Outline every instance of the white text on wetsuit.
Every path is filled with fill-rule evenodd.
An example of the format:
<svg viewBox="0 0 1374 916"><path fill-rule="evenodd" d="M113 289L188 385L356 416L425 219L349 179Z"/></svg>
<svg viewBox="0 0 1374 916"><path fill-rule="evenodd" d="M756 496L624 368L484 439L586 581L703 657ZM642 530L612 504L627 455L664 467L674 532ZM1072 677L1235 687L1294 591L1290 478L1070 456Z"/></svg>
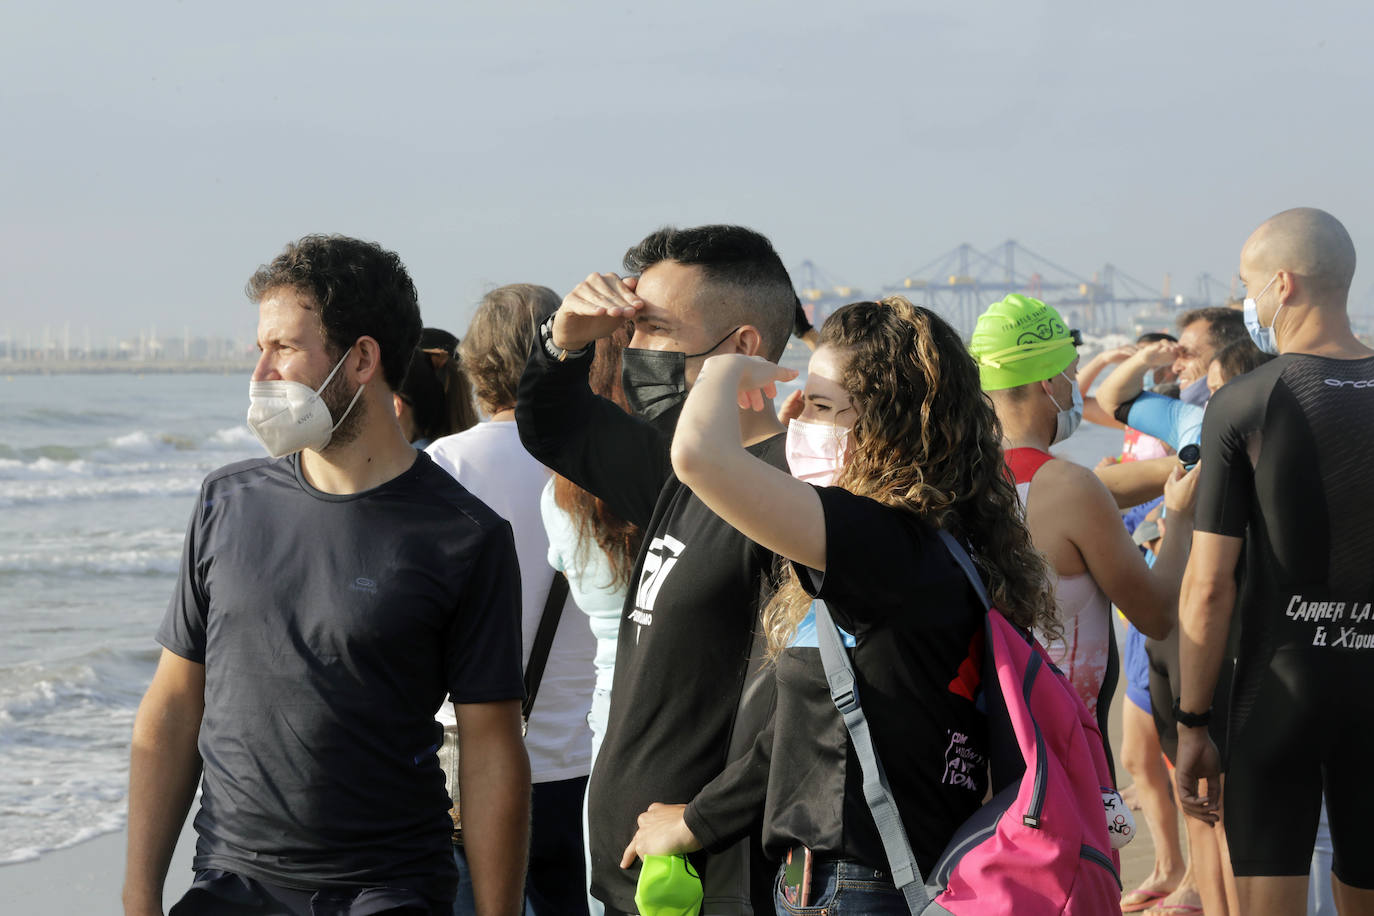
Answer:
<svg viewBox="0 0 1374 916"><path fill-rule="evenodd" d="M1371 604L1356 602L1303 601L1301 595L1293 595L1285 614L1291 619L1301 621L1318 621L1322 620L1337 621L1345 619L1346 607L1350 608L1350 621L1356 623L1369 619L1371 614Z"/></svg>
<svg viewBox="0 0 1374 916"><path fill-rule="evenodd" d="M1363 623L1371 619L1371 602L1302 601L1302 595L1293 595L1285 613L1292 620L1309 622L1326 621L1337 625L1332 627L1321 625L1316 627L1312 642L1313 646L1330 648L1361 649L1374 648L1374 634L1359 633L1354 626L1341 625L1342 620L1353 624Z"/></svg>

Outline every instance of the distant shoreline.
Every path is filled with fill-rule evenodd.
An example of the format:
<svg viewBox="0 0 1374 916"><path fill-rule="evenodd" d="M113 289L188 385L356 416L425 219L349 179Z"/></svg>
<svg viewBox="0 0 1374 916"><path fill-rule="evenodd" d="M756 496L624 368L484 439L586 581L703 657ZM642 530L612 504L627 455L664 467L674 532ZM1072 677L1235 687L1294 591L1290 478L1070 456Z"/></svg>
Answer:
<svg viewBox="0 0 1374 916"><path fill-rule="evenodd" d="M251 373L255 366L255 361L171 360L143 361L111 360L73 361L0 361L0 376L29 375L102 374L186 374L190 373L232 375Z"/></svg>

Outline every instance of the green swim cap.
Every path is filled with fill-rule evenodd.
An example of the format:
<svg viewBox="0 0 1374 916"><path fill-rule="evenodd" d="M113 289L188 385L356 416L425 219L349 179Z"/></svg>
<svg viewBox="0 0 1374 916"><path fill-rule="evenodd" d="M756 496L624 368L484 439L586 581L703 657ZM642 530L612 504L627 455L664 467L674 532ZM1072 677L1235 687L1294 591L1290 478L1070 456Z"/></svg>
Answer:
<svg viewBox="0 0 1374 916"><path fill-rule="evenodd" d="M703 890L701 880L684 855L650 855L644 857L634 899L640 916L697 916L703 899Z"/></svg>
<svg viewBox="0 0 1374 916"><path fill-rule="evenodd" d="M1051 378L1065 370L1075 360L1076 350L1068 328L1057 311L1040 300L1017 294L1010 294L987 309L977 321L969 348L979 365L982 389L989 391L1001 390Z"/></svg>

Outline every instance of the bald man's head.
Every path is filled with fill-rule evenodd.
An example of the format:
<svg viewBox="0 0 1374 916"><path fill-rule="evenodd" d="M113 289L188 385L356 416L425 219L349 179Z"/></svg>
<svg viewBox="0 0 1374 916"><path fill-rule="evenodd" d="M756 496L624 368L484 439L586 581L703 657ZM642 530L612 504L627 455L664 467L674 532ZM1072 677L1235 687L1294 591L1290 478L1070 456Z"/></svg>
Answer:
<svg viewBox="0 0 1374 916"><path fill-rule="evenodd" d="M1315 208L1296 208L1284 211L1272 217L1255 230L1245 244L1241 256L1242 279L1248 284L1257 283L1262 286L1278 271L1287 271L1297 276L1309 295L1309 304L1344 307L1355 269L1356 257L1353 241L1343 225L1329 213Z"/></svg>

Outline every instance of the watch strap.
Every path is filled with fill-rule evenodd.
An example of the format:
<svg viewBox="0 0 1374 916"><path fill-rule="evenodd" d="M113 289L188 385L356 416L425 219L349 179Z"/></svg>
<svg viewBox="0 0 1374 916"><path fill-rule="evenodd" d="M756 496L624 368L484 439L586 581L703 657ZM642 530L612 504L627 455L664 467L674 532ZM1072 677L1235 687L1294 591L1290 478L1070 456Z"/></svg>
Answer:
<svg viewBox="0 0 1374 916"><path fill-rule="evenodd" d="M1206 711L1199 713L1185 712L1181 707L1181 701L1176 698L1172 710L1173 717L1177 723L1186 727L1204 727L1210 723L1213 711L1210 706Z"/></svg>
<svg viewBox="0 0 1374 916"><path fill-rule="evenodd" d="M582 356L591 350L591 343L577 350L568 350L558 346L552 339L553 327L556 315L551 315L539 326L539 338L546 353L554 360L562 362L571 357Z"/></svg>

